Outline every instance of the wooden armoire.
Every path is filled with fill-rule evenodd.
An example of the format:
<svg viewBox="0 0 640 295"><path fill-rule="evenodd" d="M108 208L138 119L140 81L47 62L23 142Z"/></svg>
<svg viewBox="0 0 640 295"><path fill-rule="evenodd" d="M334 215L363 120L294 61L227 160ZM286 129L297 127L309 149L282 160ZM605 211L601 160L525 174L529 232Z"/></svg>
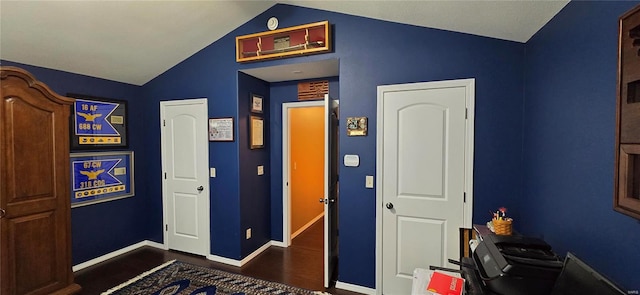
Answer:
<svg viewBox="0 0 640 295"><path fill-rule="evenodd" d="M74 284L71 264L69 142L69 123L70 107L74 100L56 94L26 71L13 67L0 67L0 93L3 99L0 108L0 295L25 294L72 294L80 291L80 285Z"/></svg>

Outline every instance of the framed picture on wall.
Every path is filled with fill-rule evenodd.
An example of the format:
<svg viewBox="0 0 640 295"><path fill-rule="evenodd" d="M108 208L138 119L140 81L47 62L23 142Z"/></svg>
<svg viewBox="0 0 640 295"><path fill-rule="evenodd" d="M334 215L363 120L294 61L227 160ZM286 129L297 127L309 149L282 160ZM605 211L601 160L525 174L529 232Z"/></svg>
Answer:
<svg viewBox="0 0 640 295"><path fill-rule="evenodd" d="M72 107L70 130L70 150L128 148L127 101L103 98L79 94L67 94L67 96L77 99Z"/></svg>
<svg viewBox="0 0 640 295"><path fill-rule="evenodd" d="M234 141L234 121L232 117L227 117L225 118L209 118L208 130L209 136L209 141Z"/></svg>
<svg viewBox="0 0 640 295"><path fill-rule="evenodd" d="M263 97L255 94L251 94L251 98L250 106L251 104L250 111L253 113L263 113Z"/></svg>
<svg viewBox="0 0 640 295"><path fill-rule="evenodd" d="M76 207L134 196L134 156L133 151L124 151L120 152L108 152L70 153L71 191L71 208Z"/></svg>
<svg viewBox="0 0 640 295"><path fill-rule="evenodd" d="M250 123L249 125L250 129L249 131L250 149L257 149L264 148L264 122L263 118L255 116L250 116Z"/></svg>

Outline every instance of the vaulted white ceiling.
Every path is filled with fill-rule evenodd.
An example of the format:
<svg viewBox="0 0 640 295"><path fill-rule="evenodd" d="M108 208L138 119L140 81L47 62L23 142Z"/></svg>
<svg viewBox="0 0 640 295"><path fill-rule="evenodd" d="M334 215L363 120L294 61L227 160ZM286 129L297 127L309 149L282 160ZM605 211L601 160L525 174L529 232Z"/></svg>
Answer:
<svg viewBox="0 0 640 295"><path fill-rule="evenodd" d="M62 1L13 1L1 0L0 5L0 59L50 68L138 85L143 84L210 44L277 3L283 3L420 26L441 29L521 42L525 42L567 4L567 0L557 1L525 0L497 1L478 0L472 1L304 1Z"/></svg>

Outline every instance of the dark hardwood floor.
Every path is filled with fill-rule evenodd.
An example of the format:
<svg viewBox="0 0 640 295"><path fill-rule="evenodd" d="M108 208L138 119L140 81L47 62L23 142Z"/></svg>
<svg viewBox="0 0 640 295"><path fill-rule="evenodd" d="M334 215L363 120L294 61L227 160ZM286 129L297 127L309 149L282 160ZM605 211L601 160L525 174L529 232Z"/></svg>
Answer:
<svg viewBox="0 0 640 295"><path fill-rule="evenodd" d="M82 286L82 290L80 294L89 295L99 294L167 261L175 259L185 262L271 281L278 282L306 289L326 291L332 294L343 295L357 295L358 293L333 288L325 289L323 283L323 221L319 220L307 230L296 237L289 248L285 248L272 246L243 266L237 267L211 261L203 257L175 251L167 251L151 247L143 247L82 270L75 272L75 282Z"/></svg>

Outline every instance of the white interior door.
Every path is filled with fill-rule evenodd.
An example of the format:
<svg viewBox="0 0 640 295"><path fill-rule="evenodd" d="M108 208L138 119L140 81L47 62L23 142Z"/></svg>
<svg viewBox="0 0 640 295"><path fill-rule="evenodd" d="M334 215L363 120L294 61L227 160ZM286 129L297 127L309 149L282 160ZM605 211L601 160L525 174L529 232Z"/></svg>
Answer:
<svg viewBox="0 0 640 295"><path fill-rule="evenodd" d="M324 276L325 287L330 287L331 281L336 278L334 276L337 266L338 246L338 237L337 233L338 219L338 176L337 172L338 154L338 101L330 99L329 95L325 95L324 101L325 105L325 178L325 198L324 203L325 209L324 222L324 257L325 261Z"/></svg>
<svg viewBox="0 0 640 295"><path fill-rule="evenodd" d="M411 294L413 269L434 266L456 267L446 262L449 258L458 260L460 256L459 229L464 226L465 205L465 194L471 191L467 183L469 171L473 171L471 153L466 149L474 144L468 141L468 132L472 132L473 126L466 117L468 107L473 105L473 79L465 80L378 86L378 134L377 191L379 227L378 238L381 249L379 258L381 263L381 290L383 294Z"/></svg>
<svg viewBox="0 0 640 295"><path fill-rule="evenodd" d="M206 255L210 253L210 214L209 205L210 199L208 173L208 166L207 99L200 99L180 100L161 102L161 124L163 179L163 203L165 226L165 242L168 248L201 255Z"/></svg>

